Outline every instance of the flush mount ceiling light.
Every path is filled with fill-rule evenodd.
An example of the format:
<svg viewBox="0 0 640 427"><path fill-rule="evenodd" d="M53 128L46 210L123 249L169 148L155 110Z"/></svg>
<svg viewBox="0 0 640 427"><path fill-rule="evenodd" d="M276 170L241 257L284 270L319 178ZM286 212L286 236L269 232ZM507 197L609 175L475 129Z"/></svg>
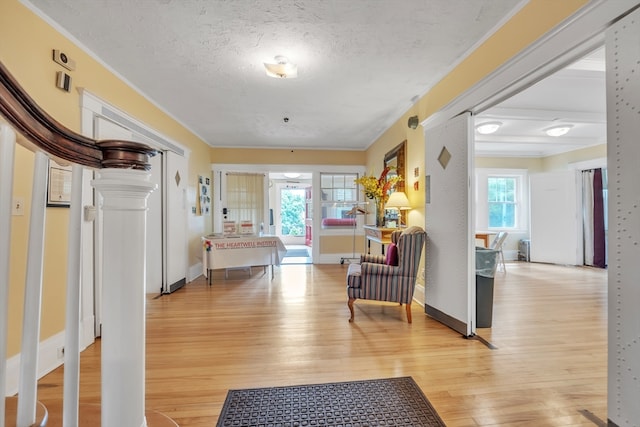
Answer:
<svg viewBox="0 0 640 427"><path fill-rule="evenodd" d="M267 75L271 77L278 78L297 78L297 65L290 63L286 57L282 56L276 56L274 59L276 63L264 63L265 70Z"/></svg>
<svg viewBox="0 0 640 427"><path fill-rule="evenodd" d="M545 133L549 136L556 137L561 136L566 134L570 131L573 126L574 125L564 124L566 125L561 125L555 126L545 129Z"/></svg>
<svg viewBox="0 0 640 427"><path fill-rule="evenodd" d="M293 178L298 178L302 175L299 173L284 173L284 175L286 178L295 179Z"/></svg>
<svg viewBox="0 0 640 427"><path fill-rule="evenodd" d="M476 131L481 134L485 135L494 133L502 126L502 122L496 121L492 121L490 122L485 122L477 125L476 127Z"/></svg>

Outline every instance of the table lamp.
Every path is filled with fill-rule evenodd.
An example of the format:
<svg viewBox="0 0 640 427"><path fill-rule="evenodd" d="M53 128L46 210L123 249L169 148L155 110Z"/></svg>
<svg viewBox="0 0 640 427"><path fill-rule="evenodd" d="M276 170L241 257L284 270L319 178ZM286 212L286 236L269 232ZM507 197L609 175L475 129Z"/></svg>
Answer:
<svg viewBox="0 0 640 427"><path fill-rule="evenodd" d="M396 191L390 194L388 201L385 206L386 209L395 209L399 211L399 227L402 227L402 211L411 209L411 206L406 195L403 191Z"/></svg>

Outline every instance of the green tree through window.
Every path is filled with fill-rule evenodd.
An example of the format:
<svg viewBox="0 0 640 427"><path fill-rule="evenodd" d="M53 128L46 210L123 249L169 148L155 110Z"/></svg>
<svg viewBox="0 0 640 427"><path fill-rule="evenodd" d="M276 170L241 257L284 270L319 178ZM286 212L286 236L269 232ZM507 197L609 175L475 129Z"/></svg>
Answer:
<svg viewBox="0 0 640 427"><path fill-rule="evenodd" d="M489 228L516 228L517 184L517 178L513 177L488 177L488 196Z"/></svg>
<svg viewBox="0 0 640 427"><path fill-rule="evenodd" d="M281 194L281 221L282 235L293 236L300 236L304 235L304 223L305 191L301 189L282 189Z"/></svg>

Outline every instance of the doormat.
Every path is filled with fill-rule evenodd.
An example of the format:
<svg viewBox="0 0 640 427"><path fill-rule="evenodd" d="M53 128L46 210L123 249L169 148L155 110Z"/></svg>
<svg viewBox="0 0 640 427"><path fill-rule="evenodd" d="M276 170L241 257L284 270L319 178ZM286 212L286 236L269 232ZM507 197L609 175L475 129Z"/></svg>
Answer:
<svg viewBox="0 0 640 427"><path fill-rule="evenodd" d="M307 249L290 249L286 251L285 257L308 257L309 255Z"/></svg>
<svg viewBox="0 0 640 427"><path fill-rule="evenodd" d="M426 397L411 377L394 378L283 387L229 390L224 405L217 423L217 427L241 426L245 427L254 426L349 426L353 427L384 426L436 427L446 426Z"/></svg>

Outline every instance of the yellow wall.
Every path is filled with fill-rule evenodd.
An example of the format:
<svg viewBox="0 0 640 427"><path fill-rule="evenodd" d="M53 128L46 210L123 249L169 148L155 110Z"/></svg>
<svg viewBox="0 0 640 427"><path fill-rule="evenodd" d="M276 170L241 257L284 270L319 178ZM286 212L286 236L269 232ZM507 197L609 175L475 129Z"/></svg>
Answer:
<svg viewBox="0 0 640 427"><path fill-rule="evenodd" d="M412 175L407 178L407 194L414 208L409 215L408 224L424 226L424 176L429 173L424 168L424 157L429 145L424 139L422 126L413 131L407 125L408 118L417 114L421 122L444 107L543 35L587 3L587 0L568 0L559 2L554 0L531 0L509 21L430 90L410 109L367 149L367 171L373 170L377 174L382 168L382 160L385 153L404 140L408 140L407 157L407 174L411 175L415 167L420 167L420 191L415 192L411 183Z"/></svg>
<svg viewBox="0 0 640 427"><path fill-rule="evenodd" d="M354 244L354 239L353 235L347 235L333 236L321 235L319 238L319 251L323 254L342 254L351 252L355 249L355 255L359 257L359 254L364 253L365 244L364 239L361 235L357 235L355 239L355 247Z"/></svg>
<svg viewBox="0 0 640 427"><path fill-rule="evenodd" d="M479 157L475 159L475 164L476 168L491 168L526 169L531 173L544 172L562 170L567 170L570 164L580 162L596 159L606 159L607 155L607 149L606 144L599 145L556 155L538 158L523 157L519 158L515 157Z"/></svg>
<svg viewBox="0 0 640 427"><path fill-rule="evenodd" d="M197 175L211 176L209 146L155 106L21 4L16 0L1 0L0 5L0 60L19 83L42 108L60 123L74 131L79 132L81 120L79 88L84 88L113 105L127 112L139 120L187 147L191 152L189 163L189 192L195 200ZM45 339L64 330L64 291L66 280L66 248L68 224L68 209L48 208L47 213L41 339ZM22 321L22 306L26 249L26 241L31 194L31 184L33 169L33 154L19 146L16 157L14 195L25 199L25 216L13 217L10 292L10 325L20 325ZM72 76L72 90L68 94L55 87L56 72L64 69L52 61L52 49L61 49L76 61L76 70L68 73ZM201 254L199 235L202 227L193 227L193 223L202 219L190 217L190 255L189 264L194 265ZM8 357L19 353L21 331L18 326L9 330Z"/></svg>
<svg viewBox="0 0 640 427"><path fill-rule="evenodd" d="M547 157L542 160L543 171L566 170L569 164L602 158L607 158L607 148L606 144L599 145L569 152L563 154Z"/></svg>
<svg viewBox="0 0 640 427"><path fill-rule="evenodd" d="M223 148L217 148L211 148L211 162L218 164L267 164L278 165L282 164L315 165L365 165L365 151L317 150L291 149L245 149Z"/></svg>
<svg viewBox="0 0 640 427"><path fill-rule="evenodd" d="M431 89L418 103L419 119L423 120L439 110L445 105L466 91L501 65L528 46L587 3L589 0L531 0L509 21L463 61L450 73Z"/></svg>
<svg viewBox="0 0 640 427"><path fill-rule="evenodd" d="M475 160L475 168L490 168L513 169L527 169L530 173L543 171L543 158L525 157L477 157Z"/></svg>

